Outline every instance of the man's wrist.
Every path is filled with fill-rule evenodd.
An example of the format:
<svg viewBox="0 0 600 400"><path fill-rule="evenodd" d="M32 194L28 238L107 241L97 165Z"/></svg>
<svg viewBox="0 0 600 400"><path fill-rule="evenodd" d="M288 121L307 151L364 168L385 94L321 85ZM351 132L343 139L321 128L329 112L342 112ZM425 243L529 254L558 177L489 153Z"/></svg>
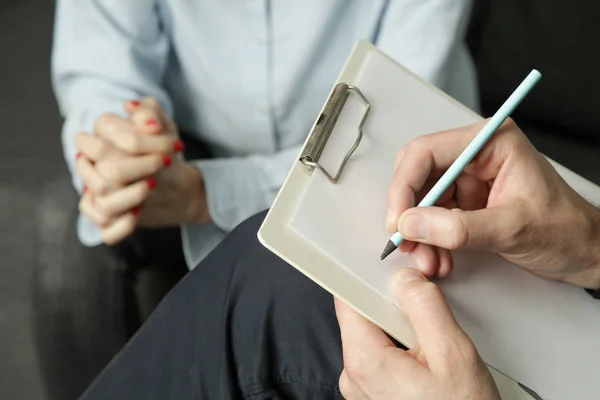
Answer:
<svg viewBox="0 0 600 400"><path fill-rule="evenodd" d="M190 164L186 164L186 177L188 196L187 206L185 212L185 219L186 223L209 223L211 220L207 205L206 192L203 178L201 172L196 168Z"/></svg>
<svg viewBox="0 0 600 400"><path fill-rule="evenodd" d="M592 216L592 228L591 245L593 265L595 269L596 273L596 280L594 284L593 289L599 292L598 294L600 295L600 207L593 205Z"/></svg>
<svg viewBox="0 0 600 400"><path fill-rule="evenodd" d="M589 201L585 201L577 205L573 210L579 215L573 221L574 226L580 233L574 243L579 255L575 258L580 261L582 269L577 274L573 275L575 280L568 282L583 287L591 293L600 290L600 209ZM569 240L566 236L563 240Z"/></svg>

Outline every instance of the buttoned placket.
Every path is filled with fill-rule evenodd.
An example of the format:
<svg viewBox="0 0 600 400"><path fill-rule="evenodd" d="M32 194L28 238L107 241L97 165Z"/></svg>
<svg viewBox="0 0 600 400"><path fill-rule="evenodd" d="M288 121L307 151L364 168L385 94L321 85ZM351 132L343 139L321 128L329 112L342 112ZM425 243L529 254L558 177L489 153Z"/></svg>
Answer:
<svg viewBox="0 0 600 400"><path fill-rule="evenodd" d="M252 101L253 118L256 130L254 134L258 135L265 144L264 151L278 151L278 141L276 135L271 90L271 78L272 63L270 50L271 46L270 23L270 12L271 0L246 0L246 6L249 16L251 35L246 51L250 53L246 59L253 64L244 69L249 75L245 79L251 86L251 93L248 101Z"/></svg>

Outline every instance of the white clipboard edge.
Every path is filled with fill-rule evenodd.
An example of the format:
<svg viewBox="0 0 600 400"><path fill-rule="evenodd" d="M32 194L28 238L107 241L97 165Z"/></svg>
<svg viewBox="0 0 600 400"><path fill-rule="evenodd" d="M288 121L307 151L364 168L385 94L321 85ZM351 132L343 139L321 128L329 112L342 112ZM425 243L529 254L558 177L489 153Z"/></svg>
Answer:
<svg viewBox="0 0 600 400"><path fill-rule="evenodd" d="M307 188L313 174L320 171L309 171L305 165L298 161L306 146L310 135L308 135L291 169L258 231L258 240L265 247L336 297L342 300L362 316L376 325L399 342L411 349L418 345L413 328L405 314L385 298L364 283L357 277L349 273L339 264L290 227L291 222ZM364 63L371 51L378 51L417 78L422 79L368 42L363 40L356 44L328 96L330 97L336 84L341 82L351 85L357 85ZM520 387L519 383L488 365L490 371L500 391L502 398L529 400L533 397ZM434 90L481 119L482 117L437 88L427 84ZM312 134L325 107L325 103L310 130Z"/></svg>
<svg viewBox="0 0 600 400"><path fill-rule="evenodd" d="M289 226L301 201L311 179L312 173L319 173L319 171L310 172L305 165L297 161L293 165L258 232L259 241L268 249L337 297L344 301L362 315L377 325L401 343L408 347L414 347L417 343L412 326L403 312L374 290L367 286L359 279L345 270L336 262ZM336 82L355 85L360 77L361 69L368 54L376 48L368 42L362 41L357 43ZM318 115L310 131L315 128L318 119ZM303 150L307 143L309 135L303 146ZM319 115L323 112L323 107Z"/></svg>

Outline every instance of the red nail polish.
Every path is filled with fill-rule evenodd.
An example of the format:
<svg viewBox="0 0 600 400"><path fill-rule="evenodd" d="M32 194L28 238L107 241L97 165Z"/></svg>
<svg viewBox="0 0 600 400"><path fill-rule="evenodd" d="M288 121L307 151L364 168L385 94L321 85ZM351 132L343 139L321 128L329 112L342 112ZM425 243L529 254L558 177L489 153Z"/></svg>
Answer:
<svg viewBox="0 0 600 400"><path fill-rule="evenodd" d="M129 102L132 107L136 107L136 108L140 106L140 102L136 100L133 100Z"/></svg>
<svg viewBox="0 0 600 400"><path fill-rule="evenodd" d="M78 159L82 156L81 152L78 152L76 155L76 159Z"/></svg>
<svg viewBox="0 0 600 400"><path fill-rule="evenodd" d="M154 189L156 186L156 180L154 178L150 178L146 181L149 188L150 189Z"/></svg>
<svg viewBox="0 0 600 400"><path fill-rule="evenodd" d="M83 190L83 194L86 194L88 191L88 187L86 186L84 186Z"/></svg>
<svg viewBox="0 0 600 400"><path fill-rule="evenodd" d="M174 143L174 151L176 152L180 152L184 150L184 143L180 140L179 140Z"/></svg>
<svg viewBox="0 0 600 400"><path fill-rule="evenodd" d="M141 210L140 207L136 207L132 209L132 214L137 217L140 213Z"/></svg>
<svg viewBox="0 0 600 400"><path fill-rule="evenodd" d="M163 165L166 167L170 166L172 162L172 160L171 156L167 155L164 155L163 158Z"/></svg>
<svg viewBox="0 0 600 400"><path fill-rule="evenodd" d="M158 126L159 124L160 123L156 120L154 119L150 119L146 121L146 125L149 126Z"/></svg>

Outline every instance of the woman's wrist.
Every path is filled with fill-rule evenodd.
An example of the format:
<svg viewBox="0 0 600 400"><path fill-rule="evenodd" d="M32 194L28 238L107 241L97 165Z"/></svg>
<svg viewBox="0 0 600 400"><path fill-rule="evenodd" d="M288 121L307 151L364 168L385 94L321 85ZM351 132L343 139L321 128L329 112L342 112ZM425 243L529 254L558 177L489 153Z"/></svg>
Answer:
<svg viewBox="0 0 600 400"><path fill-rule="evenodd" d="M187 205L185 213L185 217L186 223L206 223L212 221L208 210L205 187L201 172L196 168L190 164L186 164L186 183L188 195L187 198Z"/></svg>

